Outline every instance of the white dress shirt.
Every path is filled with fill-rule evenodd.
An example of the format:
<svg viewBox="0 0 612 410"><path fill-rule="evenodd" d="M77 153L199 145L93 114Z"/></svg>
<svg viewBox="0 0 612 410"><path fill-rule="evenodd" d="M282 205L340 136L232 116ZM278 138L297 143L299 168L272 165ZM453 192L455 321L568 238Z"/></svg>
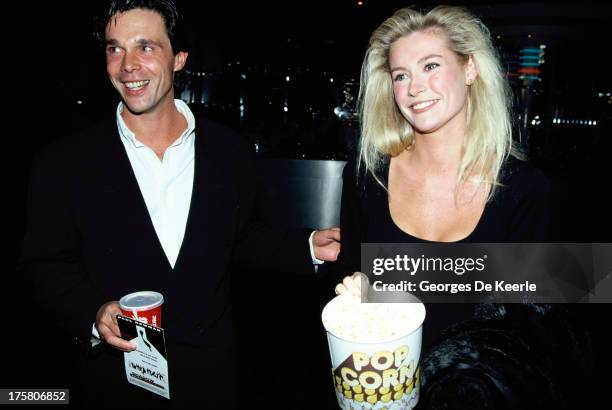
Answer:
<svg viewBox="0 0 612 410"><path fill-rule="evenodd" d="M124 108L123 103L119 103L116 116L119 133L135 175L156 233L170 265L174 268L184 236L191 200L194 175L194 154L195 120L191 110L183 101L176 99L175 104L177 109L187 120L187 129L165 150L162 161L152 149L140 142L132 131L128 129L121 115Z"/></svg>

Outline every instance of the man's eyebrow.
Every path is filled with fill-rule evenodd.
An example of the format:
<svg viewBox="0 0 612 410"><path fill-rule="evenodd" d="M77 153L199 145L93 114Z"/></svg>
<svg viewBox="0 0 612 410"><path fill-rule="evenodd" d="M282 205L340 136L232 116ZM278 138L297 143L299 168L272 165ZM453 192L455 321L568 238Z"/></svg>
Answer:
<svg viewBox="0 0 612 410"><path fill-rule="evenodd" d="M142 46L147 45L155 45L161 48L164 46L159 42L153 40L142 38L136 39L136 43ZM105 44L108 45L115 46L113 45L117 45L120 43L115 39L106 39Z"/></svg>
<svg viewBox="0 0 612 410"><path fill-rule="evenodd" d="M163 47L161 43L150 39L143 38L139 38L139 39L135 41L140 45L155 45L161 48L162 47Z"/></svg>

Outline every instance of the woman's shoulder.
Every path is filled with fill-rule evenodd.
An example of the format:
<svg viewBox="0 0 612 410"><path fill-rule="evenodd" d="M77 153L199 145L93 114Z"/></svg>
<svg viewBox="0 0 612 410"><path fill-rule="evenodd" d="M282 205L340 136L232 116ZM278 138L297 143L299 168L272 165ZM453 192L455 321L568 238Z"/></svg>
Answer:
<svg viewBox="0 0 612 410"><path fill-rule="evenodd" d="M501 185L515 194L525 193L542 192L548 192L550 189L550 181L540 169L527 162L510 155L502 167L500 178Z"/></svg>
<svg viewBox="0 0 612 410"><path fill-rule="evenodd" d="M367 168L366 164L362 161L360 163L358 155L350 155L347 160L346 164L343 171L343 179L345 184L351 184L353 188L363 196L382 190L384 193L384 189L380 184L387 185L389 162L389 158L382 158L378 164L376 164L374 172Z"/></svg>

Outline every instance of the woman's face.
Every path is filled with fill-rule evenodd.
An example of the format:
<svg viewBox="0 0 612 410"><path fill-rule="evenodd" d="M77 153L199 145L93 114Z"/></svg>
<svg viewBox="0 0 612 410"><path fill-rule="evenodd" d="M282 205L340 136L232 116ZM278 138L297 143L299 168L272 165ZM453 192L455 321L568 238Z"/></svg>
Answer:
<svg viewBox="0 0 612 410"><path fill-rule="evenodd" d="M475 68L471 57L466 64L460 62L455 53L448 48L446 40L442 34L422 32L414 32L395 41L390 48L389 61L394 90L395 101L402 114L415 130L416 134L427 134L446 131L465 133L468 85L475 77Z"/></svg>

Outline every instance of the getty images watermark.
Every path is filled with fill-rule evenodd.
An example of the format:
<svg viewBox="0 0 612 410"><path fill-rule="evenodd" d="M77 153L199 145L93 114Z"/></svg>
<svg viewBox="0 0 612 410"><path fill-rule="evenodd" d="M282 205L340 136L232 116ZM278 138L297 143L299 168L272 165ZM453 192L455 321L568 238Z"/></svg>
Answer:
<svg viewBox="0 0 612 410"><path fill-rule="evenodd" d="M367 243L362 245L361 269L368 277L367 286L362 286L364 299L377 302L402 301L402 296L409 293L424 302L461 303L520 303L527 302L550 303L612 303L612 244L606 243L453 243L445 244L437 243L403 244Z"/></svg>

